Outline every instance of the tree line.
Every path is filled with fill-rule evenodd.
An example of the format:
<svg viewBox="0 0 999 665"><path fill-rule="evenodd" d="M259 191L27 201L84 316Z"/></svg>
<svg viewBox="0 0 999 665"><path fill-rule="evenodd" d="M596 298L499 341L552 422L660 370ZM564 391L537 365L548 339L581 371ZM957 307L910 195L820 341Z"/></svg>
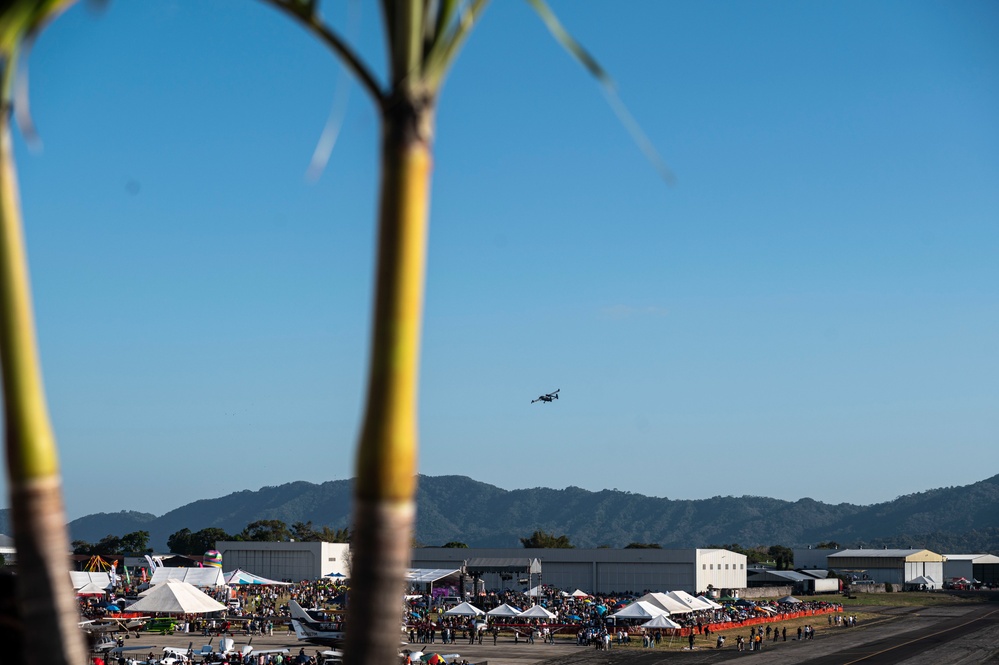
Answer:
<svg viewBox="0 0 999 665"><path fill-rule="evenodd" d="M200 555L214 548L217 541L281 542L285 541L347 543L351 539L348 528L337 529L326 525L316 526L310 521L304 522L298 521L289 526L281 520L257 520L249 524L240 532L231 534L218 527L210 527L193 532L186 527L170 535L166 541L170 553L186 555ZM96 543L79 540L72 541L73 553L79 555L104 555L144 554L154 551L148 547L149 532L140 530L122 536L108 535Z"/></svg>
<svg viewBox="0 0 999 665"><path fill-rule="evenodd" d="M258 520L248 524L241 532L231 534L218 527L210 527L194 532L187 528L181 529L168 537L167 544L171 554L199 555L214 548L217 541L278 542L288 541L346 543L351 542L348 528L335 529L327 525L314 526L312 521L296 522L289 526L281 520ZM79 539L72 543L74 555L122 555L128 553L147 553L153 550L147 546L151 534L141 530L120 536L109 535L94 544ZM782 545L743 547L736 543L707 545L707 549L724 549L745 555L748 563L770 563L778 569L794 569L793 549ZM568 535L536 530L530 536L518 538L524 548L570 549L575 548ZM662 549L662 545L657 543L631 542L623 549ZM447 548L469 548L465 542L450 541L440 547ZM817 544L817 549L838 549L839 543L832 541ZM608 544L601 548L611 548Z"/></svg>

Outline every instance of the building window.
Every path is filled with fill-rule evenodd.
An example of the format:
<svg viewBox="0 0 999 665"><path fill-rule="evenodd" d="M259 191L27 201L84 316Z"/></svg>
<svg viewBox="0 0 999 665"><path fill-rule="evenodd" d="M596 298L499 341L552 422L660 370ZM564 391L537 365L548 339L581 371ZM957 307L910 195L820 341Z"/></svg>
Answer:
<svg viewBox="0 0 999 665"><path fill-rule="evenodd" d="M707 570L707 564L702 564L702 570Z"/></svg>
<svg viewBox="0 0 999 665"><path fill-rule="evenodd" d="M729 564L725 564L725 570L728 570L729 568Z"/></svg>
<svg viewBox="0 0 999 665"><path fill-rule="evenodd" d="M713 564L709 564L709 570L713 570L714 569L714 565Z"/></svg>

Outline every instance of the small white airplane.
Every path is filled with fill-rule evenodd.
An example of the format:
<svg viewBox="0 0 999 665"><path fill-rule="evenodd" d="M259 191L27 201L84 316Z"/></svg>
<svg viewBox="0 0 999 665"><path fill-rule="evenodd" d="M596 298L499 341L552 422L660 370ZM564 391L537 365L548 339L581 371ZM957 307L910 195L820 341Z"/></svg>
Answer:
<svg viewBox="0 0 999 665"><path fill-rule="evenodd" d="M289 600L289 606L292 626L299 640L319 645L337 647L342 645L346 637L342 621L329 621L318 612L311 612L304 609L294 600Z"/></svg>
<svg viewBox="0 0 999 665"><path fill-rule="evenodd" d="M120 653L126 651L142 650L150 648L150 645L132 646L122 646L119 641L107 635L100 635L90 646L91 651L95 653Z"/></svg>
<svg viewBox="0 0 999 665"><path fill-rule="evenodd" d="M320 660L319 665L342 665L343 661L343 652L335 649L327 650L319 652Z"/></svg>
<svg viewBox="0 0 999 665"><path fill-rule="evenodd" d="M194 662L194 653L190 648L186 649L179 647L164 647L163 651L163 655L158 662L162 665L188 665Z"/></svg>
<svg viewBox="0 0 999 665"><path fill-rule="evenodd" d="M216 653L212 651L210 645L203 647L201 651L196 654L202 656L202 663L207 664L211 664L227 662L231 660L229 657L233 655L238 655L240 661L245 661L250 654L256 655L273 654L279 653L285 655L290 653L289 648L283 648L260 650L256 650L251 644L252 636L247 644L238 649L232 638L223 638L220 642L220 650Z"/></svg>

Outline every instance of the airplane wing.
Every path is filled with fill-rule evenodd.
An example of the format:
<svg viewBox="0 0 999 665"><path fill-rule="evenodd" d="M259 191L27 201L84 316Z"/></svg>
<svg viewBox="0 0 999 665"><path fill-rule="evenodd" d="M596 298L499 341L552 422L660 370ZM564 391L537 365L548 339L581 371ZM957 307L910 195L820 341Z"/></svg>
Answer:
<svg viewBox="0 0 999 665"><path fill-rule="evenodd" d="M138 645L134 646L125 646L115 647L109 650L114 653L120 653L126 651L144 650L146 649L155 648L156 645Z"/></svg>

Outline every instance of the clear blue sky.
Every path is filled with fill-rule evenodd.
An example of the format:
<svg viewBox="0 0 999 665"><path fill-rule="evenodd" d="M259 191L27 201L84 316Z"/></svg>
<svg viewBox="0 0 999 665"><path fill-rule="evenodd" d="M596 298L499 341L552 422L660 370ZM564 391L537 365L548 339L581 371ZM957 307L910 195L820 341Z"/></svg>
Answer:
<svg viewBox="0 0 999 665"><path fill-rule="evenodd" d="M746 494L868 504L935 487L969 484L999 473L999 4L992 2L769 2L555 1L552 8L615 77L622 97L678 178L672 188L660 181L587 74L554 42L524 1L496 0L466 46L441 98L434 181L420 412L421 474L463 474L505 488L581 486L687 499ZM371 104L352 82L344 90L336 59L289 20L258 1L113 2L101 13L77 5L45 31L30 56L32 110L45 149L17 147L42 357L61 452L69 516L129 509L161 513L193 500L297 480L350 478L364 387L372 280L378 125ZM327 12L382 73L380 19L373 2L362 2L357 28L349 28L343 3L327 3ZM322 178L310 183L303 175L339 88L350 96L340 138ZM560 387L562 400L530 405L532 397Z"/></svg>

